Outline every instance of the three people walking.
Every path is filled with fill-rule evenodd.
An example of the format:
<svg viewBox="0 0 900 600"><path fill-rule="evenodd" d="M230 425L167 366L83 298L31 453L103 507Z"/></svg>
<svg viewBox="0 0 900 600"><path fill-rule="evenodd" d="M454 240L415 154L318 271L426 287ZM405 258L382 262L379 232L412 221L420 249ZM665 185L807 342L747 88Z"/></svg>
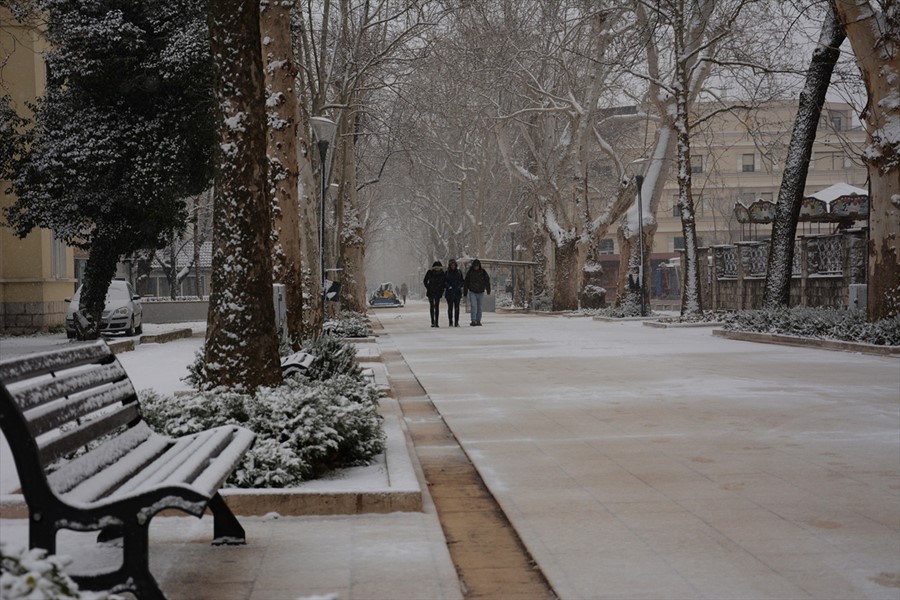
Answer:
<svg viewBox="0 0 900 600"><path fill-rule="evenodd" d="M432 327L439 327L440 304L442 297L446 298L448 308L447 313L449 326L458 328L461 297L469 297L470 326L481 326L484 296L490 295L491 289L490 276L482 266L480 260L475 259L463 278L455 259L451 259L445 272L441 261L435 261L425 275L423 282L428 300Z"/></svg>

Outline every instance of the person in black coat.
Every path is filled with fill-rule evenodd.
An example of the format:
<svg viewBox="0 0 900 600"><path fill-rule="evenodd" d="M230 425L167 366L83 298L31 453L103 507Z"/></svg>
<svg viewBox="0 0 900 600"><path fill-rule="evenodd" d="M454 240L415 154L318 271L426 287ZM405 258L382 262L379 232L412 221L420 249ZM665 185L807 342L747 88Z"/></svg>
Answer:
<svg viewBox="0 0 900 600"><path fill-rule="evenodd" d="M464 282L462 274L459 270L456 259L450 259L446 276L446 288L445 295L448 305L448 310L449 326L459 327L459 314Z"/></svg>
<svg viewBox="0 0 900 600"><path fill-rule="evenodd" d="M430 307L431 323L431 327L439 327L438 323L441 299L444 293L446 284L446 275L440 261L435 261L432 266L426 274L423 281Z"/></svg>

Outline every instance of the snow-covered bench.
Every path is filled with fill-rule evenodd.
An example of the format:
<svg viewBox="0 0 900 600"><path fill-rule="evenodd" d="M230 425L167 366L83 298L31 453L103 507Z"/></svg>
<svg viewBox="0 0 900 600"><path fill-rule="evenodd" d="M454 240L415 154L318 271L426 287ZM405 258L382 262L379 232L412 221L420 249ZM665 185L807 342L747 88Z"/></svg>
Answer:
<svg viewBox="0 0 900 600"><path fill-rule="evenodd" d="M100 531L100 542L123 537L123 562L116 570L73 577L80 586L94 590L133 591L140 599L165 599L149 569L148 534L150 518L164 509L177 509L200 518L208 508L214 516L214 544L244 544L245 532L218 492L254 440L253 432L237 426L225 426L174 439L153 432L143 420L133 385L105 341L0 361L0 425L12 451L29 514L29 545L54 554L58 530Z"/></svg>

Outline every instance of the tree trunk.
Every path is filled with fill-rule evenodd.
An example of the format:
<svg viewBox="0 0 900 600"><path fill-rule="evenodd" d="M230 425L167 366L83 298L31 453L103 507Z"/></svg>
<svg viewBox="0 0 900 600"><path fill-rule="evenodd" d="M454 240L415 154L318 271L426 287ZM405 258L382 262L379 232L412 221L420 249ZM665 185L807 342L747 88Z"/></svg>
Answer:
<svg viewBox="0 0 900 600"><path fill-rule="evenodd" d="M695 215L692 193L692 180L690 150L690 128L687 97L689 76L684 61L677 61L676 66L676 76L679 83L676 87L676 97L677 165L677 178L679 190L678 205L680 209L684 248L682 295L681 304L681 315L685 315L702 313L703 308L700 290L700 269L698 264L697 241ZM648 278L645 266L645 284Z"/></svg>
<svg viewBox="0 0 900 600"><path fill-rule="evenodd" d="M87 263L85 267L83 287L79 299L79 306L75 308L86 320L82 321L77 313L75 319L75 326L78 340L94 340L99 338L106 297L110 283L114 277L120 254L115 245L115 238L103 236L100 232L95 236Z"/></svg>
<svg viewBox="0 0 900 600"><path fill-rule="evenodd" d="M262 0L260 14L266 86L266 105L268 109L268 134L269 186L273 197L274 230L276 238L273 267L275 280L285 286L288 337L294 349L298 349L304 335L302 276L298 190L298 161L295 141L297 136L297 121L296 116L297 98L295 93L297 69L292 57L290 14L293 2L273 2Z"/></svg>
<svg viewBox="0 0 900 600"><path fill-rule="evenodd" d="M232 0L212 0L209 16L211 48L217 69L216 88L220 153L215 183L214 209L215 213L212 281L205 354L208 385L252 391L262 385L275 385L282 382L274 318L272 278L271 208L266 191L267 179L264 94L258 4Z"/></svg>
<svg viewBox="0 0 900 600"><path fill-rule="evenodd" d="M867 130L867 149L863 154L870 180L870 227L867 311L869 321L900 315L900 253L897 248L900 241L900 142L897 131L900 120L900 104L897 100L897 83L900 79L900 9L896 2L876 2L861 0L834 0L835 9L843 25L856 57L868 94L868 102L862 116Z"/></svg>
<svg viewBox="0 0 900 600"><path fill-rule="evenodd" d="M340 220L336 225L339 244L339 260L342 270L338 273L341 283L341 307L359 313L365 313L367 302L364 257L365 259L365 232L361 218L357 187L356 120L351 114L347 120L348 135L341 136L341 149L337 155L341 161L340 191L338 201L341 207Z"/></svg>
<svg viewBox="0 0 900 600"><path fill-rule="evenodd" d="M822 109L834 67L840 55L840 46L845 38L845 32L830 4L820 34L819 41L811 60L804 87L800 95L799 104L785 163L785 167L776 205L769 252L764 293L764 306L771 309L788 306L790 302L790 288L796 231L803 198L811 154Z"/></svg>
<svg viewBox="0 0 900 600"><path fill-rule="evenodd" d="M582 247L575 236L561 244L554 242L554 283L553 310L577 310L580 290L581 290L581 277L582 273L581 262L579 254Z"/></svg>

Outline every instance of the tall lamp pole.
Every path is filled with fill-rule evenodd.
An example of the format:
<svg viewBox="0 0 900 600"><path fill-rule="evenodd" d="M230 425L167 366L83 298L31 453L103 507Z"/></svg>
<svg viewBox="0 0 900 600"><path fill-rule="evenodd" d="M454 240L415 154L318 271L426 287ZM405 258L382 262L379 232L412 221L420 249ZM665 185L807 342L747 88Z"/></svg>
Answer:
<svg viewBox="0 0 900 600"><path fill-rule="evenodd" d="M323 320L325 315L325 299L326 293L325 282L326 278L325 271L325 244L324 240L325 222L325 198L327 187L328 174L326 170L328 149L333 139L337 126L334 121L326 117L310 117L309 122L317 141L320 157L320 189L319 212L319 241L321 290L320 307L322 312Z"/></svg>
<svg viewBox="0 0 900 600"><path fill-rule="evenodd" d="M644 179L643 174L637 174L635 177L637 188L637 210L639 249L639 260L640 262L638 272L639 284L638 289L640 296L640 317L646 316L646 312L644 282L644 247L642 186ZM630 164L642 167L648 162L648 158L640 158L631 162Z"/></svg>
<svg viewBox="0 0 900 600"><path fill-rule="evenodd" d="M511 261L515 261L516 257L515 252L515 237L516 229L519 225L519 222L511 222L507 225L510 229L511 249ZM511 286L512 288L511 299L513 306L515 306L516 286L516 274L515 265L511 265L510 269L511 273Z"/></svg>

